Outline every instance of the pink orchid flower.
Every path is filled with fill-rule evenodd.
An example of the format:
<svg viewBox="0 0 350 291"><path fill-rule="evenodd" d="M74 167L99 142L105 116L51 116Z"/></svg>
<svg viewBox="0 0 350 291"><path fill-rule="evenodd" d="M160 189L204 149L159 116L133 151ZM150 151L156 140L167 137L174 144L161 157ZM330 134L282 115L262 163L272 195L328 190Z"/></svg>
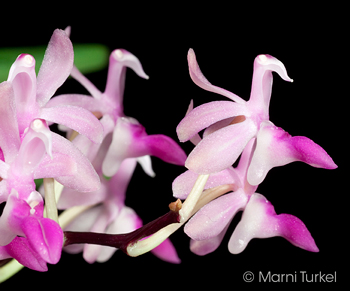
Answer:
<svg viewBox="0 0 350 291"><path fill-rule="evenodd" d="M259 184L263 179L270 168L283 165L295 161L302 161L312 166L329 169L333 169L337 167L327 153L318 145L306 137L292 137L269 121L269 107L272 85L272 72L277 72L285 81L293 81L288 76L284 65L274 57L267 55L260 55L255 59L251 93L249 101L245 101L238 96L228 91L213 85L204 77L197 63L194 51L190 50L188 54L189 71L192 79L198 86L206 90L228 97L232 101L216 101L201 105L190 112L178 125L177 132L180 141L184 142L198 135L199 131L205 129L203 138L189 155L185 165L189 169L199 174L209 174L219 172L231 166L236 160L251 139L257 138L257 149L254 153L252 163L248 171L248 182L253 185Z"/></svg>
<svg viewBox="0 0 350 291"><path fill-rule="evenodd" d="M13 157L9 155L7 150L4 151L4 156L9 158L10 164L6 161L0 161L1 183L0 203L6 201L3 212L0 218L0 259L12 257L16 259L22 264L28 267L40 271L44 271L48 269L45 263L56 264L60 259L63 242L63 232L60 226L55 221L43 217L43 209L44 204L42 196L35 190L34 175L46 155L53 157L52 137L51 132L44 120L35 119L25 131L22 137L23 139L17 154ZM64 171L69 173L70 164L75 161L70 161L68 156L67 165L54 163L53 166L58 170L57 175L63 174ZM8 142L0 144L4 149L9 149Z"/></svg>
<svg viewBox="0 0 350 291"><path fill-rule="evenodd" d="M247 170L251 162L254 145L254 139L248 143L243 152L237 168L231 168L217 177L216 183L213 187L218 186L220 179L222 183L233 183L235 190L220 197L212 201L200 209L190 220L185 226L185 232L192 238L190 247L193 252L199 255L205 255L214 251L220 245L225 234L232 220L238 211L244 211L242 218L233 233L230 239L228 248L231 253L236 254L242 252L252 238L265 238L277 236L283 237L289 241L294 245L309 251L318 252L318 249L310 233L302 221L294 216L287 214L276 215L273 207L263 195L256 193L257 186L250 185L247 180ZM174 181L175 188L179 189L178 183L190 183L189 173L186 176ZM207 188L211 188L211 185L207 183ZM183 192L182 196L187 196ZM181 189L186 189L186 186Z"/></svg>
<svg viewBox="0 0 350 291"><path fill-rule="evenodd" d="M1 130L0 145L5 159L9 164L20 146L20 141L26 130L34 119L43 119L50 123L58 123L67 126L84 135L96 144L101 144L103 136L103 127L96 117L89 111L80 107L63 104L56 106L48 106L48 101L69 75L73 66L73 49L71 41L63 30L55 29L50 41L37 77L35 73L35 60L31 55L21 54L15 61L10 70L7 82L3 82L0 93L3 103L1 121ZM84 192L95 190L99 188L99 179L90 162L68 141L56 133L52 133L52 144L53 158L57 165L64 163L63 156L72 167L70 171L57 175L57 170L50 157L46 156L41 166L35 174L34 178L44 177L55 177L62 184ZM69 160L68 155L75 160L74 164ZM5 95L8 100L4 101Z"/></svg>
<svg viewBox="0 0 350 291"><path fill-rule="evenodd" d="M126 117L123 112L123 96L125 81L126 68L128 67L134 70L136 74L143 78L148 79L139 60L129 52L123 49L116 49L110 54L108 76L105 91L102 93L84 76L74 66L71 75L76 79L90 92L92 96L81 95L77 94L61 95L50 100L48 106L60 106L60 104L70 104L76 106L80 106L98 115L104 128L104 142L101 147L88 143L85 137L79 135L73 142L93 161L96 156L103 159L102 166L103 175L110 177L114 175L118 170L123 160L129 158L143 157L143 164L147 173L153 174L151 166L150 155L155 156L167 162L179 165L183 165L186 159L186 155L182 149L170 138L161 134L151 135L147 135L144 127L135 119L130 117Z"/></svg>

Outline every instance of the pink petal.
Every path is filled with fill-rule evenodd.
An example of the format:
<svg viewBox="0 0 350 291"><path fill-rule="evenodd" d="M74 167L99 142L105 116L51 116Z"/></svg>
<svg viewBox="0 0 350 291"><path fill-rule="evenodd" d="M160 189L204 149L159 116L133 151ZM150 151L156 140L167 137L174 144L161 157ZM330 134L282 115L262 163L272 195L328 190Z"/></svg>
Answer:
<svg viewBox="0 0 350 291"><path fill-rule="evenodd" d="M67 105L63 106L52 107L48 108L42 108L40 116L44 119L55 123L64 125L86 136L95 143L101 143L103 136L103 128L101 124L97 118L93 114L87 110L83 108L74 106Z"/></svg>
<svg viewBox="0 0 350 291"><path fill-rule="evenodd" d="M132 54L126 50L122 49L115 49L110 55L109 62L109 66L107 80L106 88L104 93L112 103L118 105L122 107L123 97L125 82L126 67L133 69L139 76L148 80L148 76L144 72L141 64L139 60Z"/></svg>
<svg viewBox="0 0 350 291"><path fill-rule="evenodd" d="M229 222L224 229L218 235L205 240L196 241L196 240L191 239L190 244L190 250L197 255L202 256L206 255L213 252L214 251L219 247L226 233L229 226Z"/></svg>
<svg viewBox="0 0 350 291"><path fill-rule="evenodd" d="M193 187L195 182L199 175L189 170L178 176L172 183L173 196L182 199L186 199L188 194L189 194ZM203 189L207 189L222 185L229 184L236 184L237 187L241 187L241 182L234 168L230 167L226 169L217 173L214 173L210 175Z"/></svg>
<svg viewBox="0 0 350 291"><path fill-rule="evenodd" d="M56 151L52 158L47 155L44 157L39 166L34 172L34 179L47 178L54 178L62 176L71 176L76 174L77 170L77 164L73 158L67 155L62 154L57 152Z"/></svg>
<svg viewBox="0 0 350 291"><path fill-rule="evenodd" d="M188 169L199 174L209 174L221 171L229 167L234 163L250 140L255 136L257 129L254 123L251 119L247 119L240 123L227 126L205 137L194 149L189 155L185 165Z"/></svg>
<svg viewBox="0 0 350 291"><path fill-rule="evenodd" d="M150 252L160 259L167 262L175 264L179 264L181 263L181 259L179 258L175 248L169 238L165 240L159 245Z"/></svg>
<svg viewBox="0 0 350 291"><path fill-rule="evenodd" d="M195 54L193 50L194 49L190 49L188 53L188 62L190 75L194 83L205 90L209 91L225 96L238 103L243 104L245 103L245 101L235 94L230 92L226 90L213 85L205 78L200 69L197 62Z"/></svg>
<svg viewBox="0 0 350 291"><path fill-rule="evenodd" d="M62 30L56 29L53 33L49 43L41 66L37 78L37 101L41 107L43 107L68 77L72 69L74 56L72 43L66 33Z"/></svg>
<svg viewBox="0 0 350 291"><path fill-rule="evenodd" d="M46 263L39 255L35 250L33 250L27 239L23 237L16 237L10 244L4 247L9 256L16 259L19 263L33 270L43 272L48 270Z"/></svg>
<svg viewBox="0 0 350 291"><path fill-rule="evenodd" d="M61 256L62 249L63 243L63 232L59 225L54 221L50 219L46 218L38 218L31 216L23 220L22 227L23 231L28 240L30 245L32 249L38 253L42 259L51 264L56 264L59 260Z"/></svg>
<svg viewBox="0 0 350 291"><path fill-rule="evenodd" d="M274 208L272 205L263 195L255 193L251 197L242 216L242 218L230 239L229 244L229 252L236 254L242 252L245 248L250 240L254 238L267 238L277 236L282 236L294 245L309 251L318 252L318 249L309 231L301 220L291 215L285 214L276 215Z"/></svg>
<svg viewBox="0 0 350 291"><path fill-rule="evenodd" d="M184 230L186 234L195 240L206 240L218 236L224 229L232 219L236 213L244 208L248 201L247 197L242 189L238 190L222 196L212 201L200 209L190 220L185 226Z"/></svg>
<svg viewBox="0 0 350 291"><path fill-rule="evenodd" d="M91 96L78 94L62 94L64 95L59 95L52 98L51 98L45 106L45 108L49 108L54 107L70 105L73 106L81 107L91 112L99 112L104 113L103 109L103 105L100 101L93 98Z"/></svg>
<svg viewBox="0 0 350 291"><path fill-rule="evenodd" d="M56 177L56 180L65 186L72 188L78 191L84 192L88 192L97 190L100 186L100 181L99 177L90 162L71 142L57 134L52 133L53 149L53 156L57 152L63 155L70 156L76 163L77 169L75 174L73 175Z"/></svg>
<svg viewBox="0 0 350 291"><path fill-rule="evenodd" d="M71 71L71 76L75 79L83 86L84 86L91 95L92 96L97 100L101 99L101 97L102 93L98 90L94 84L81 73L75 65L73 65L73 67Z"/></svg>
<svg viewBox="0 0 350 291"><path fill-rule="evenodd" d="M0 105L0 147L6 162L10 164L15 158L18 152L21 143L19 133L16 112L16 107L14 94L12 86L9 82L2 82L0 85L0 96L1 100Z"/></svg>
<svg viewBox="0 0 350 291"><path fill-rule="evenodd" d="M179 124L176 129L179 140L183 142L188 140L200 131L217 122L227 118L233 117L239 115L244 115L248 114L245 105L238 104L230 101L214 101L212 102L206 103L195 108L185 116Z"/></svg>
<svg viewBox="0 0 350 291"><path fill-rule="evenodd" d="M18 193L16 190L12 189L11 193L8 198L2 214L0 218L0 234L1 232L0 241L0 246L4 246L8 244L18 235L24 235L20 225L22 220L30 214L31 207L23 200L18 197Z"/></svg>
<svg viewBox="0 0 350 291"><path fill-rule="evenodd" d="M272 72L277 72L281 78L287 81L293 82L293 80L288 77L286 70L282 62L273 57L269 55L260 55L255 58L254 64L254 68L252 84L250 99L247 104L251 110L255 111L262 112L264 116L264 119L268 119L269 107L270 100L271 96L272 84L273 77Z"/></svg>
<svg viewBox="0 0 350 291"><path fill-rule="evenodd" d="M273 125L271 122L264 122L262 124L257 137L257 145L248 172L248 182L253 185L256 185L262 182L269 170L274 167L281 166L296 161L302 161L314 167L329 169L335 169L337 166L323 148L318 145L306 137L300 136L292 137L282 129Z"/></svg>
<svg viewBox="0 0 350 291"><path fill-rule="evenodd" d="M185 153L181 148L174 140L167 136L160 134L155 135L149 135L143 138L140 142L139 147L135 151L140 153L137 155L151 155L159 158L168 163L179 165L184 165L187 157Z"/></svg>

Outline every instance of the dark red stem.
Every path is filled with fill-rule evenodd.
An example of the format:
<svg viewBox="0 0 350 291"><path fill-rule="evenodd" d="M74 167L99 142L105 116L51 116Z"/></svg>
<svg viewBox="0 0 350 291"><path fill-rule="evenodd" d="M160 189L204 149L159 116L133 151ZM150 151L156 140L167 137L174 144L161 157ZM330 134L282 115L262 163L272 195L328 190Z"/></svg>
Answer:
<svg viewBox="0 0 350 291"><path fill-rule="evenodd" d="M177 209L176 211L171 210L171 211L149 223L134 231L126 234L111 234L87 232L64 231L65 239L64 247L72 244L82 244L80 243L95 244L113 247L120 249L127 254L127 247L132 244L143 238L151 235L168 225L174 223L178 223L180 219Z"/></svg>

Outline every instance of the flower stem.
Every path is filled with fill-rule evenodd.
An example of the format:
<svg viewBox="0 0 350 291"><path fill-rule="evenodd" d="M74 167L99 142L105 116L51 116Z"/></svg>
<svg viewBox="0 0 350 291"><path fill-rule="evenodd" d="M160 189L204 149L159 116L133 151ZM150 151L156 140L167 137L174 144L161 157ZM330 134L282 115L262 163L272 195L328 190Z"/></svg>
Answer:
<svg viewBox="0 0 350 291"><path fill-rule="evenodd" d="M45 205L46 213L47 217L57 222L58 222L58 214L57 210L55 192L54 183L54 179L52 178L44 178L45 201Z"/></svg>
<svg viewBox="0 0 350 291"><path fill-rule="evenodd" d="M117 248L128 254L127 249L128 245L140 240L143 238L151 235L170 224L177 223L179 222L180 218L178 211L180 210L176 207L169 211L169 212L153 221L130 233L124 234L111 234L88 232L84 232L64 231L65 240L64 245L65 246L72 244L78 244L82 243L103 245Z"/></svg>

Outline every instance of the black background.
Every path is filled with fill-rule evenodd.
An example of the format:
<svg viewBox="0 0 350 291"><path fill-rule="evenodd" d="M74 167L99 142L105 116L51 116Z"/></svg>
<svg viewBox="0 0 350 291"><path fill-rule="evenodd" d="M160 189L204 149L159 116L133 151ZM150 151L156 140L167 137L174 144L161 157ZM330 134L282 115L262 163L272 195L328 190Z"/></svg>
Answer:
<svg viewBox="0 0 350 291"><path fill-rule="evenodd" d="M1 291L6 286L47 288L56 286L70 289L92 286L117 289L156 286L164 288L202 287L209 283L232 289L238 285L245 287L265 285L256 280L248 285L242 278L244 272L252 271L257 278L259 272L290 273L305 271L309 274L337 272L337 284L348 281L341 260L348 260L347 241L347 220L344 207L348 202L348 191L345 187L347 130L348 68L348 25L341 13L342 7L295 7L291 5L277 7L262 3L243 9L235 5L188 5L181 7L171 3L142 7L137 4L111 3L105 6L95 3L89 7L70 7L68 2L39 7L25 7L5 9L13 19L1 20L2 29L1 46L22 46L47 44L54 29L72 26L71 39L73 43L103 43L111 49L125 48L138 57L150 79L145 81L131 71L127 72L124 100L125 114L136 118L145 126L148 134L163 133L177 140L175 128L184 115L192 98L195 106L214 100L226 100L221 96L207 92L196 86L189 77L187 63L187 50L193 48L202 71L211 83L235 93L245 100L249 98L254 57L260 54L270 54L282 61L294 83L285 82L275 74L270 110L270 120L293 135L307 136L323 147L339 167L335 170L316 169L302 163L295 163L271 170L257 191L271 201L277 213L288 213L299 217L307 226L320 250L319 254L313 253L295 247L282 238L256 239L250 242L244 252L238 255L231 255L227 249L228 240L241 215L235 218L221 245L214 253L200 258L189 251L189 239L181 229L171 237L182 261L179 265L168 264L149 254L136 258L131 258L118 251L107 263L87 264L80 255L62 254L62 260L56 265L50 265L47 273L41 273L25 269L0 286ZM173 201L171 183L185 168L166 164L156 158L152 158L156 178L149 178L138 166L128 189L126 204L136 210L145 224L168 211L167 205ZM57 93L86 93L77 82L70 78ZM103 92L105 85L107 70L87 75L89 79ZM192 149L192 144L180 144L188 154Z"/></svg>

